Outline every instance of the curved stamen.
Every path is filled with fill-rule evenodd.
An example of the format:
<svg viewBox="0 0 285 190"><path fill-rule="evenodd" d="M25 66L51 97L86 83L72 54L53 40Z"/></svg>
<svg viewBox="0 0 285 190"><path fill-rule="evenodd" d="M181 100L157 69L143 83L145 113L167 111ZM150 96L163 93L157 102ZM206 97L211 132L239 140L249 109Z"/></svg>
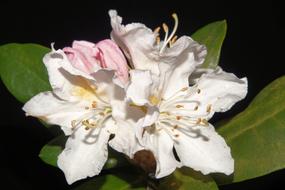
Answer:
<svg viewBox="0 0 285 190"><path fill-rule="evenodd" d="M174 20L175 24L174 22L174 27L172 32L168 38L164 40L163 46L162 47L159 53L162 53L169 42L175 34L178 27L178 17L176 13L173 13L172 16ZM168 35L168 31L167 33L166 37Z"/></svg>

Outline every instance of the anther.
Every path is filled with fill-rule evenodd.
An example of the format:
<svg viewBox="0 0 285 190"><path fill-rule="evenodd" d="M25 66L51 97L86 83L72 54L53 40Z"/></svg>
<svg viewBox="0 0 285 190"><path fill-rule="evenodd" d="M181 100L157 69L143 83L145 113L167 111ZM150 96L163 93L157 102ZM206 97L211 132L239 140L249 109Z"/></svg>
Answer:
<svg viewBox="0 0 285 190"><path fill-rule="evenodd" d="M199 89L197 89L197 93L200 94L201 92L201 90Z"/></svg>
<svg viewBox="0 0 285 190"><path fill-rule="evenodd" d="M184 106L182 105L178 105L180 104L176 105L176 108L184 108Z"/></svg>
<svg viewBox="0 0 285 190"><path fill-rule="evenodd" d="M207 111L206 109L207 113L210 113L211 109L211 105L210 103L207 107Z"/></svg>
<svg viewBox="0 0 285 190"><path fill-rule="evenodd" d="M96 108L97 106L97 102L95 101L93 101L91 105L93 107L91 108Z"/></svg>
<svg viewBox="0 0 285 190"><path fill-rule="evenodd" d="M195 106L194 111L197 111L198 110L198 106Z"/></svg>
<svg viewBox="0 0 285 190"><path fill-rule="evenodd" d="M176 119L179 120L183 117L180 116L176 116Z"/></svg>
<svg viewBox="0 0 285 190"><path fill-rule="evenodd" d="M159 32L161 28L159 27L158 27L154 29L154 33L159 33Z"/></svg>
<svg viewBox="0 0 285 190"><path fill-rule="evenodd" d="M90 108L87 106L84 108L87 110Z"/></svg>
<svg viewBox="0 0 285 190"><path fill-rule="evenodd" d="M181 89L181 91L185 91L188 90L188 87L185 87Z"/></svg>

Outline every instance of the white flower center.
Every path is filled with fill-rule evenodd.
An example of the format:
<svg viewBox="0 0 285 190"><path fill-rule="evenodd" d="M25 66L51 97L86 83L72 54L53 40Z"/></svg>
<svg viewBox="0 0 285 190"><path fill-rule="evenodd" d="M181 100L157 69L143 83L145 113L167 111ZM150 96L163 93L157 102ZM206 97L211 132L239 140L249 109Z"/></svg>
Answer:
<svg viewBox="0 0 285 190"><path fill-rule="evenodd" d="M205 119L207 115L211 112L211 107L210 103L202 113L198 116L196 115L194 116L190 114L199 110L200 102L198 101L191 100L190 96L195 93L200 94L201 90L196 87L185 87L180 90L167 100L161 100L159 107L160 112L159 119L155 123L156 131L164 130L173 137L177 138L181 132L189 135L191 131L196 131L192 128L197 125L201 126L205 126L205 127L209 125L206 119ZM193 135L197 135L197 133L193 133Z"/></svg>

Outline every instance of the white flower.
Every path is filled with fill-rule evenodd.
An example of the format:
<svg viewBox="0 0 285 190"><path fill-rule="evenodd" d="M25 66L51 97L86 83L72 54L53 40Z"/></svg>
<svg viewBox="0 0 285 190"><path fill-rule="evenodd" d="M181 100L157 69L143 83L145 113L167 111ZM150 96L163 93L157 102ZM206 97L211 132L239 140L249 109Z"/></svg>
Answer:
<svg viewBox="0 0 285 190"><path fill-rule="evenodd" d="M228 175L232 173L234 169L234 161L231 156L230 150L223 138L216 133L214 127L207 122L215 112L223 112L228 110L238 101L244 98L247 92L247 82L246 78L240 79L234 75L223 71L219 68L215 70L208 70L198 74L199 67L202 63L206 55L206 50L204 46L200 45L187 36L183 36L176 41L175 33L178 23L178 19L175 13L173 16L175 23L172 34L168 35L169 31L167 26L163 23L163 28L165 33L165 37L163 41L159 40L158 30L152 31L144 25L139 23L133 23L125 26L121 24L122 18L118 16L116 10L111 10L109 13L113 30L111 34L113 39L123 50L135 70L130 71L131 81L127 89L127 98L146 111L146 116L138 121L136 135L142 146L146 149L152 151L156 159L157 165L155 176L158 178L168 175L174 171L176 167L187 166L206 174L213 172L220 172ZM189 87L189 76L199 74L199 76L195 78L190 78L194 84ZM180 159L175 159L174 149Z"/></svg>
<svg viewBox="0 0 285 190"><path fill-rule="evenodd" d="M145 117L139 120L137 127L137 137L143 146L153 152L157 162L156 177L159 178L168 175L175 170L176 167L187 166L206 174L214 172L220 172L228 175L232 173L234 169L234 161L231 156L230 150L223 138L216 133L214 128L211 124L207 122L215 112L223 112L228 110L238 101L244 98L247 92L247 78L239 79L232 74L224 72L220 69L214 70L209 70L200 77L194 85L189 87L187 85L182 88L177 89L174 83L166 82L173 80L170 70L168 74L157 76L148 71L135 70L131 71L131 82L127 90L127 97L136 104L147 108L147 113ZM180 160L176 160L173 151L174 148ZM167 93L169 89L174 89L171 94Z"/></svg>
<svg viewBox="0 0 285 190"><path fill-rule="evenodd" d="M164 40L160 40L159 33L160 26L153 31L140 23L134 23L125 25L121 25L122 19L115 10L110 10L109 14L111 18L111 24L113 29L111 33L112 39L121 47L133 68L143 70L149 70L153 73L158 75L162 71L158 63L164 63L170 65L174 65L178 70L185 71L179 73L187 78L195 67L203 62L206 54L206 50L205 46L200 45L187 36L183 36L178 39L175 35L178 25L178 19L176 14L172 15L174 19L175 23L173 31L169 35L169 30L166 24L163 24L163 29L165 33ZM180 76L178 76L177 80L170 82L176 82L177 85L184 86L186 80L178 80ZM175 71L172 75L178 75ZM190 61L193 64L189 64Z"/></svg>
<svg viewBox="0 0 285 190"><path fill-rule="evenodd" d="M58 166L65 174L68 183L70 184L80 179L96 175L100 172L106 161L108 154L107 148L108 140L112 147L131 156L133 152L137 151L136 140L133 134L127 141L132 143L132 147L121 147L123 137L133 130L131 127L136 122L135 118L128 111L138 116L142 112L132 107L131 108L124 102L125 94L123 89L113 83L113 79L114 71L102 69L97 70L95 73L86 73L72 66L72 65L62 50L53 51L44 56L44 62L48 71L50 83L53 90L40 93L27 102L23 108L27 115L35 116L45 121L50 124L60 125L65 134L70 136L67 141L64 151L58 156ZM109 140L111 134L115 135L114 139Z"/></svg>

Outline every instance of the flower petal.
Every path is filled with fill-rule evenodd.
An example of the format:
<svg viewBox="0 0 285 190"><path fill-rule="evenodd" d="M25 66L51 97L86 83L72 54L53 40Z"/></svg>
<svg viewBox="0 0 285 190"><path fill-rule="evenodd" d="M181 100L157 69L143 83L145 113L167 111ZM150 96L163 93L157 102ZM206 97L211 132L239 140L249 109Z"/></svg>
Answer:
<svg viewBox="0 0 285 190"><path fill-rule="evenodd" d="M26 113L26 115L31 116L37 117L50 124L60 125L65 134L68 135L72 133L71 126L72 121L82 117L82 116L87 114L91 111L86 110L85 108L88 103L83 101L79 102L68 102L60 99L56 97L53 93L49 92L43 92L35 96L31 99L24 105L23 109Z"/></svg>
<svg viewBox="0 0 285 190"><path fill-rule="evenodd" d="M99 53L99 49L97 48L95 44L87 41L74 41L72 45L72 47L65 47L63 50L64 52L67 56L73 66L74 67L86 73L91 73L99 69L100 62L96 59Z"/></svg>
<svg viewBox="0 0 285 190"><path fill-rule="evenodd" d="M179 38L175 44L170 48L168 48L164 55L161 59L162 61L160 65L160 73L166 75L165 83L167 84L164 91L163 98L167 99L175 93L185 87L188 87L189 85L188 79L190 75L198 65L202 64L205 58L207 52L205 46L199 44L190 38L190 37L184 36Z"/></svg>
<svg viewBox="0 0 285 190"><path fill-rule="evenodd" d="M106 129L97 129L85 131L84 127L80 127L67 140L65 148L62 153L58 157L58 163L57 161L58 166L64 173L68 184L71 184L76 181L87 177L91 177L95 175L99 174L107 159L108 155L107 145L110 134Z"/></svg>
<svg viewBox="0 0 285 190"><path fill-rule="evenodd" d="M100 51L98 59L99 59L101 64L103 68L107 68L115 70L115 75L123 85L126 85L128 81L129 76L128 67L126 60L123 54L117 45L112 41L107 39L108 40L99 41L101 42L97 43L97 47Z"/></svg>
<svg viewBox="0 0 285 190"><path fill-rule="evenodd" d="M203 118L210 119L215 112L224 112L230 109L234 104L242 99L246 96L247 92L247 78L238 79L235 75L231 73L226 73L219 68L217 69L202 75L196 84L193 90L197 89L197 93L195 93L191 96L191 100L196 101L200 103L198 110L191 112L191 116L193 117L197 116L198 117L202 115L207 115Z"/></svg>
<svg viewBox="0 0 285 190"><path fill-rule="evenodd" d="M49 81L53 90L53 92L61 98L64 99L68 100L72 100L73 98L71 93L74 86L73 82L78 81L77 79L81 77L85 79L94 80L91 76L73 67L62 50L60 50L54 51L53 49L53 51L49 53L44 56L43 61L47 69L49 77Z"/></svg>
<svg viewBox="0 0 285 190"><path fill-rule="evenodd" d="M173 141L171 137L166 133L162 130L160 132L150 133L146 130L144 135L143 133L143 141L145 149L152 151L156 160L156 169L155 176L156 178L160 178L168 175L172 173L176 168L176 167L180 167L181 165L175 158L174 154L173 153Z"/></svg>
<svg viewBox="0 0 285 190"><path fill-rule="evenodd" d="M152 79L152 77L150 71L132 70L130 72L131 77L131 81L129 86L128 87L126 92L127 94L127 98L131 99L134 103L140 106L141 106L149 102L149 98L151 90L151 86L153 82Z"/></svg>
<svg viewBox="0 0 285 190"><path fill-rule="evenodd" d="M135 23L129 24L125 26L121 24L123 19L117 15L117 11L113 10L110 10L109 13L111 19L111 23L113 30L111 34L112 38L123 50L126 56L135 69L145 70L149 70L157 75L159 73L157 61L154 59L159 55L154 52L158 52L158 47L155 47L156 38L157 34L154 33L148 28L144 25L140 23Z"/></svg>
<svg viewBox="0 0 285 190"><path fill-rule="evenodd" d="M193 168L194 170L201 171L205 175L216 172L223 173L230 175L234 170L234 161L231 155L230 150L225 141L221 136L216 133L214 128L211 124L207 127L201 126L197 126L193 127L187 132L179 133L179 136L176 136L176 140L174 145L182 164L189 167Z"/></svg>

